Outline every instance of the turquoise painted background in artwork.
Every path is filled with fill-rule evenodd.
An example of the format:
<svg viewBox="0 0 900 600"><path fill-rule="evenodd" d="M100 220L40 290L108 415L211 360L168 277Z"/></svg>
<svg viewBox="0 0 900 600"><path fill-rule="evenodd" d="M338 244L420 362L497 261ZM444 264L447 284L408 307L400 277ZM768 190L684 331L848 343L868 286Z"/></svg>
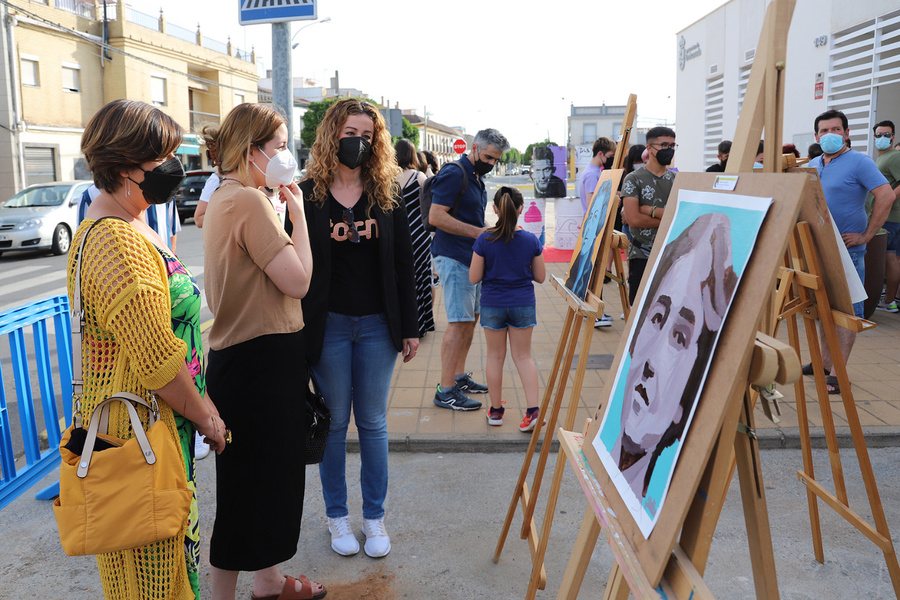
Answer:
<svg viewBox="0 0 900 600"><path fill-rule="evenodd" d="M766 214L765 212L718 205L701 204L688 201L681 201L678 206L678 213L675 220L672 224L668 237L669 241L673 240L702 214L713 213L723 213L731 220L732 254L733 269L738 276L742 273L755 243L757 233Z"/></svg>

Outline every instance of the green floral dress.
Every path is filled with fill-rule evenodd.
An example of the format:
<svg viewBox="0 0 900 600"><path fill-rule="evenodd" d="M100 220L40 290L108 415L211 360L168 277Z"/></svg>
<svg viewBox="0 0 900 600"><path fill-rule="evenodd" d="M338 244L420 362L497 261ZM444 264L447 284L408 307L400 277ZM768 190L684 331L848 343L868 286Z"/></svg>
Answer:
<svg viewBox="0 0 900 600"><path fill-rule="evenodd" d="M158 248L167 268L171 305L172 328L175 335L188 345L185 360L196 387L202 397L205 393L205 375L199 316L201 303L201 293L193 276L177 257L166 250ZM193 493L184 543L189 580L196 599L200 599L199 586L200 541L194 465L194 438L195 428L189 420L176 412L175 417L185 464L189 488Z"/></svg>

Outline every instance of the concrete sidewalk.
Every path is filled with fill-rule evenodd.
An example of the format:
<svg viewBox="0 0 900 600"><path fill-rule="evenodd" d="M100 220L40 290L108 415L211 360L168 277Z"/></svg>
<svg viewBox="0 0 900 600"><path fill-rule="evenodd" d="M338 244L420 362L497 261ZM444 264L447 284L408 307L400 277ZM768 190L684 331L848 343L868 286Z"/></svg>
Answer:
<svg viewBox="0 0 900 600"><path fill-rule="evenodd" d="M308 468L303 523L297 554L282 567L290 575L304 574L328 586L327 600L425 600L522 599L525 595L532 566L527 543L517 536L523 520L518 512L498 563L491 562L523 458L522 453L483 454L395 453L391 455L391 480L385 525L392 538L392 552L384 559L371 559L362 552L349 558L337 555L331 549L317 469ZM825 564L816 563L812 548L806 494L795 473L801 462L800 452L792 450L766 450L761 455L780 593L784 600L868 598L882 600L894 597L882 554L873 543L820 502ZM95 600L102 597L95 559L91 556L67 557L61 549L50 502L35 500L31 490L0 511L0 597L4 600L48 599ZM717 599L738 600L755 599L739 486L735 476L714 535L705 580ZM547 586L536 598L555 598L587 504L579 483L566 465L546 554ZM212 457L197 463L200 510L201 554L200 582L202 598L209 599L209 538L215 514L215 463ZM900 468L893 449L874 449L870 454L895 545L900 527ZM600 539L592 556L579 598L601 598L614 560L606 542ZM348 492L355 534L361 541L360 522L359 454L351 454L347 460ZM859 469L845 469L851 505L871 522ZM830 490L826 451L815 451L818 479ZM548 468L536 511L536 522L541 528L552 466ZM251 576L244 572L239 579L237 599L248 600L251 592ZM35 491L58 477L58 469L34 487ZM855 464L852 451L845 452L845 465ZM265 500L260 498L260 510L265 510Z"/></svg>
<svg viewBox="0 0 900 600"><path fill-rule="evenodd" d="M483 410L460 413L433 405L434 390L440 378L440 345L447 324L441 291L437 288L434 311L436 330L422 338L417 357L406 365L398 360L393 379L388 414L388 427L393 450L470 451L499 451L525 448L530 436L517 431L525 410L525 398L511 357L507 357L504 373L502 397L507 410L502 427L490 427L485 415L489 402L487 394L472 396L485 404ZM900 314L877 311L871 318L878 327L858 335L848 366L855 402L870 447L900 445ZM614 283L604 285L606 312L614 317L612 327L595 330L590 351L592 358L586 371L575 423L578 429L603 401L605 385L613 375L610 367L625 329L618 292ZM548 282L536 286L538 322L533 338L533 352L539 373L541 399L552 369L566 312L565 303L549 280L550 273L564 279L568 265L563 263L548 264ZM793 385L778 389L786 396L780 404L782 412L781 422L777 426L766 418L759 407L755 416L762 447L799 447L798 424ZM815 400L815 385L812 377L804 377L812 435L816 444L824 446L821 414ZM477 381L484 382L485 344L480 325L476 331L467 366ZM843 445L851 444L841 396L833 395L830 399L836 425ZM777 338L787 344L787 329L782 327ZM568 395L560 415L561 424L569 401ZM806 340L801 323L800 339ZM809 361L804 351L801 362Z"/></svg>

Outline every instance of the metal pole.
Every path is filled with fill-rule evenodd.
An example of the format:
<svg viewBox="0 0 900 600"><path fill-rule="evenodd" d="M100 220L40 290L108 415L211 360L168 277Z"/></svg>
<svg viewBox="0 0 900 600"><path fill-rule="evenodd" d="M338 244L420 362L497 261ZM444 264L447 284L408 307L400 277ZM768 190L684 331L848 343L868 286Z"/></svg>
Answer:
<svg viewBox="0 0 900 600"><path fill-rule="evenodd" d="M290 22L272 23L272 82L273 104L282 110L287 124L288 132L288 149L296 158L293 117L293 93Z"/></svg>

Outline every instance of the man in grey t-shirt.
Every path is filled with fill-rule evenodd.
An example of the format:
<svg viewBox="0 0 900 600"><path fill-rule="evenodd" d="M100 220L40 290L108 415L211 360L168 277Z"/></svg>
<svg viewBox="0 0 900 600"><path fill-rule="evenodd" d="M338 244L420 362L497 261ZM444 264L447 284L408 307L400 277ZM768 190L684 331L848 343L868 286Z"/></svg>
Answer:
<svg viewBox="0 0 900 600"><path fill-rule="evenodd" d="M647 148L649 159L644 167L633 172L625 177L621 193L625 216L633 237L628 251L629 271L629 302L633 305L656 235L676 174L667 168L672 161L676 147L674 130L667 127L653 127L647 134Z"/></svg>

